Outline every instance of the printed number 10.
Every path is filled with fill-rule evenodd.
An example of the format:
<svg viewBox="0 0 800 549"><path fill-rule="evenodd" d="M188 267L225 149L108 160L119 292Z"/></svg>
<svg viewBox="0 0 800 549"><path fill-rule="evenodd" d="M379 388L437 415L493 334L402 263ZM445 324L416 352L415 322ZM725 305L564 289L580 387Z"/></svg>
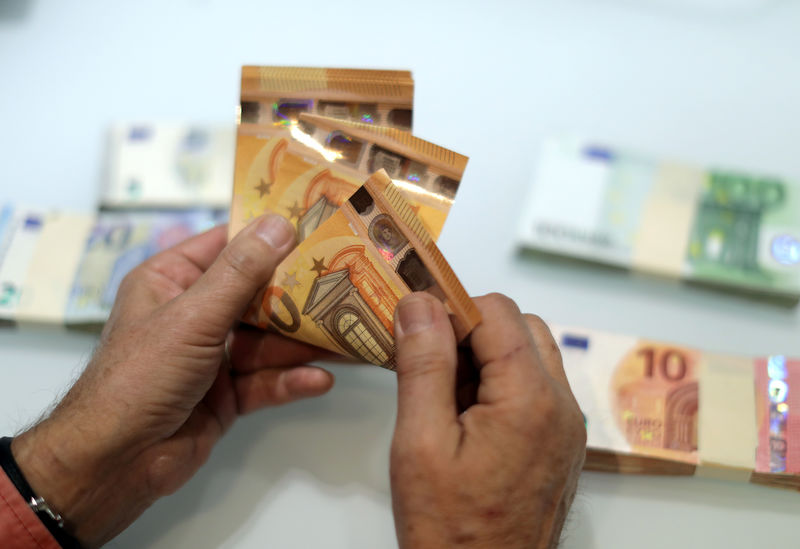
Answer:
<svg viewBox="0 0 800 549"><path fill-rule="evenodd" d="M687 363L686 356L680 350L670 349L658 354L655 349L651 347L646 347L637 352L638 355L643 356L645 363L645 377L652 378L657 367L661 375L668 380L673 381L680 381L685 377L687 370Z"/></svg>

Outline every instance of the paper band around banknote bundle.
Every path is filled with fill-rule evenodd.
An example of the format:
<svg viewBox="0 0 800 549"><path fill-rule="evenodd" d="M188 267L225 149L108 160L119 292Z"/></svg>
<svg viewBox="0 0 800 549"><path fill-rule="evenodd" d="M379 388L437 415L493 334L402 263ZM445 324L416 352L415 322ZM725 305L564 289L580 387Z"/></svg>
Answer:
<svg viewBox="0 0 800 549"><path fill-rule="evenodd" d="M754 450L757 446L756 425L757 420L753 364L753 360L740 357L704 353L699 376L698 439L699 462L696 474L700 476L742 481L748 481L756 467Z"/></svg>

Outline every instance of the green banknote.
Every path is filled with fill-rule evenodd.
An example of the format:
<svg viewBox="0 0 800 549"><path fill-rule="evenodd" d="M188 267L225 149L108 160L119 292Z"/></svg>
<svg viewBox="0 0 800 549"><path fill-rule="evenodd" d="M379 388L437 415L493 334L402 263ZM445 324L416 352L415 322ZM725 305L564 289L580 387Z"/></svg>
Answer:
<svg viewBox="0 0 800 549"><path fill-rule="evenodd" d="M691 275L696 279L711 282L721 282L748 287L757 287L779 292L785 288L797 294L800 275L800 199L798 186L776 178L750 176L736 173L711 171L707 174L699 200L690 239L687 260Z"/></svg>

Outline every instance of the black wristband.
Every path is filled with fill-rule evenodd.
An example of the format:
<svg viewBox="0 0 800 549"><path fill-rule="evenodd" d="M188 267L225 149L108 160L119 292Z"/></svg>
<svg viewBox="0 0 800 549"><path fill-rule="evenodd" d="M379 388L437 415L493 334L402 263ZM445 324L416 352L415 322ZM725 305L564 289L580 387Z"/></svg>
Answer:
<svg viewBox="0 0 800 549"><path fill-rule="evenodd" d="M11 451L11 443L13 439L10 437L4 437L0 439L0 465L25 501L31 508L58 543L65 549L81 549L79 542L63 530L56 520L55 520L44 511L38 511L31 506L32 502L37 500L37 497L22 473L19 469Z"/></svg>

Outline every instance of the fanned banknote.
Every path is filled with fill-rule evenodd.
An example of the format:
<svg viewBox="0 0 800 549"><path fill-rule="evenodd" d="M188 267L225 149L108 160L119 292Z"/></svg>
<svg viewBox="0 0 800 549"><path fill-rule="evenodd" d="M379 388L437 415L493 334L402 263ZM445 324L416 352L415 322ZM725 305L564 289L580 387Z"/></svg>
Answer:
<svg viewBox="0 0 800 549"><path fill-rule="evenodd" d="M414 87L413 77L409 71L394 70L346 69L263 66L244 66L242 70L241 87L240 124L242 128L287 125L296 122L300 113L316 114L334 118L411 130Z"/></svg>
<svg viewBox="0 0 800 549"><path fill-rule="evenodd" d="M375 173L278 266L271 284L260 292L244 317L245 321L263 328L268 326L290 337L390 369L394 368L394 342L393 313L399 299L414 291L426 291L441 300L449 312L459 338L465 337L480 320L480 314L407 202L384 171Z"/></svg>
<svg viewBox="0 0 800 549"><path fill-rule="evenodd" d="M273 211L295 221L299 238L304 239L359 187L366 176L380 169L387 171L394 183L405 195L432 236L437 239L449 212L468 161L467 157L413 136L401 130L342 121L303 113L289 128L289 135L281 128L268 129L257 135L239 135L230 230L233 235L262 211Z"/></svg>
<svg viewBox="0 0 800 549"><path fill-rule="evenodd" d="M414 83L409 71L244 66L242 70L240 116L238 125L233 198L231 213L230 235L236 234L248 221L264 212L263 200L273 186L281 160L292 137L292 131L296 133L302 115L314 114L368 125L377 124L388 127L411 129ZM355 182L341 176L330 182L332 190L346 180L351 192L360 184L367 172ZM289 204L295 209L282 213L288 217L303 207L299 204ZM329 215L330 210L321 213Z"/></svg>
<svg viewBox="0 0 800 549"><path fill-rule="evenodd" d="M776 486L800 488L800 398L789 388L800 382L800 360L778 355L756 358L712 353L688 347L583 329L550 326L560 346L569 382L586 420L588 455L586 465L588 469L614 472L709 476Z"/></svg>
<svg viewBox="0 0 800 549"><path fill-rule="evenodd" d="M223 126L167 123L155 123L116 124L110 131L107 176L101 195L101 204L108 208L151 208L228 207L235 149L235 125Z"/></svg>
<svg viewBox="0 0 800 549"><path fill-rule="evenodd" d="M546 142L520 228L519 239L522 245L536 249L699 282L795 299L800 298L800 185L782 179L713 169L707 170L671 162L661 162L577 140L551 140Z"/></svg>
<svg viewBox="0 0 800 549"><path fill-rule="evenodd" d="M113 304L119 284L128 272L151 256L225 220L225 211L203 209L190 211L132 212L102 212L92 227L85 244L77 271L71 278L71 287L65 309L65 321L68 325L89 327L102 324L107 318Z"/></svg>

